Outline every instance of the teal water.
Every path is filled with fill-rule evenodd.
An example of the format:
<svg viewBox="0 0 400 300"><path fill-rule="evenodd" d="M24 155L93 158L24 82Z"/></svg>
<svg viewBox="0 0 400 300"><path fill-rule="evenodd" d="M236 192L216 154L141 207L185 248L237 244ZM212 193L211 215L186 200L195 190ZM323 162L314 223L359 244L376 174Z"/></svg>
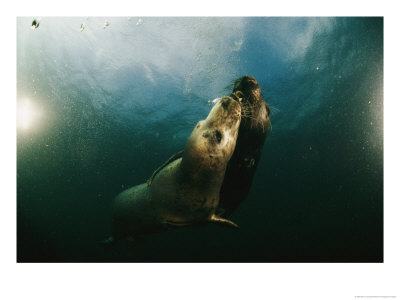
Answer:
<svg viewBox="0 0 400 300"><path fill-rule="evenodd" d="M31 29L32 18L17 18L17 260L21 262L173 261L288 262L383 262L383 18L108 18L109 26L104 26L105 18L40 18L37 29ZM254 76L260 84L271 111L272 130L268 138L248 197L231 217L241 228L237 231L212 225L174 230L149 236L147 243L135 246L122 242L106 253L98 244L110 234L110 211L112 198L126 188L146 181L155 169L173 154L181 150L195 124L206 117L210 109L209 100L231 93L229 88L235 79L246 74Z"/></svg>

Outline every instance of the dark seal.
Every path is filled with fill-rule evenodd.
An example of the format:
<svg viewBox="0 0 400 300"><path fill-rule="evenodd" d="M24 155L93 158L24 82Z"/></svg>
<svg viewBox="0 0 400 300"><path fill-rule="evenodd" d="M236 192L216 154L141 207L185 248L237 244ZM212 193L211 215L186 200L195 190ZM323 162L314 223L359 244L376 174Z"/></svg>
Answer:
<svg viewBox="0 0 400 300"><path fill-rule="evenodd" d="M227 217L244 201L250 189L251 185L262 151L264 143L271 127L270 118L270 110L264 99L260 86L254 77L246 75L240 78L235 81L231 97L235 99L241 103L242 111L242 118L240 126L235 150L229 162L226 170L224 180L220 192L220 200L219 207L221 210L221 216Z"/></svg>

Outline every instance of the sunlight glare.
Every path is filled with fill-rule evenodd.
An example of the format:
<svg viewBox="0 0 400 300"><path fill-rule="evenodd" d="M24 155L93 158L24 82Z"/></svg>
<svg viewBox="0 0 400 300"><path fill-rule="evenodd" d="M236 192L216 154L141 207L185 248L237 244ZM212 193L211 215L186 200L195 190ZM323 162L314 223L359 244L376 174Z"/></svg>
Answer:
<svg viewBox="0 0 400 300"><path fill-rule="evenodd" d="M25 130L32 127L32 126L37 120L40 115L40 111L32 102L32 101L26 99L22 101L21 100L18 104L17 113L17 121L18 127L24 130Z"/></svg>

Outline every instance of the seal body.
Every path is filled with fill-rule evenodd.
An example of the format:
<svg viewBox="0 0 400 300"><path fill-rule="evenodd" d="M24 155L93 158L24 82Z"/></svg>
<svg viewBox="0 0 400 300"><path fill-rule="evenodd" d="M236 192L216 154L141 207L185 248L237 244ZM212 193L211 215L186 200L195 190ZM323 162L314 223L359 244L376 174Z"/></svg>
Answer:
<svg viewBox="0 0 400 300"><path fill-rule="evenodd" d="M223 97L213 108L206 119L199 122L191 134L181 155L169 161L156 171L149 182L135 186L120 193L114 200L113 217L113 235L111 242L126 237L137 237L141 235L160 231L177 226L187 226L214 222L226 225L238 226L232 222L215 215L219 202L219 194L228 162L234 152L241 118L241 107L239 103L230 97Z"/></svg>
<svg viewBox="0 0 400 300"><path fill-rule="evenodd" d="M222 210L222 216L229 216L245 199L250 189L253 178L261 155L264 143L271 127L270 118L270 110L264 99L261 89L255 78L247 75L236 80L234 84L233 91L231 95L241 103L242 109L242 118L240 126L235 150L227 167L224 180L220 192L220 202L219 206Z"/></svg>

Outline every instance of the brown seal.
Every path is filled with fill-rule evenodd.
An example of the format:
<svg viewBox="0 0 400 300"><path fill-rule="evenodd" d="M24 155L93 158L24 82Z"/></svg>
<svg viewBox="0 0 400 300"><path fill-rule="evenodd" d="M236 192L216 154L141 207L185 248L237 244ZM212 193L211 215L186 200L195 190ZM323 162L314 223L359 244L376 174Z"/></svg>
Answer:
<svg viewBox="0 0 400 300"><path fill-rule="evenodd" d="M241 117L241 107L238 102L226 96L221 98L211 111L206 119L199 122L191 134L181 155L173 157L153 174L148 183L138 185L124 191L117 196L114 201L113 218L113 235L105 243L109 243L125 237L137 238L144 234L161 231L176 226L185 226L203 224L211 222L236 227L236 224L215 214L219 201L219 193L224 177L227 164L234 151Z"/></svg>

